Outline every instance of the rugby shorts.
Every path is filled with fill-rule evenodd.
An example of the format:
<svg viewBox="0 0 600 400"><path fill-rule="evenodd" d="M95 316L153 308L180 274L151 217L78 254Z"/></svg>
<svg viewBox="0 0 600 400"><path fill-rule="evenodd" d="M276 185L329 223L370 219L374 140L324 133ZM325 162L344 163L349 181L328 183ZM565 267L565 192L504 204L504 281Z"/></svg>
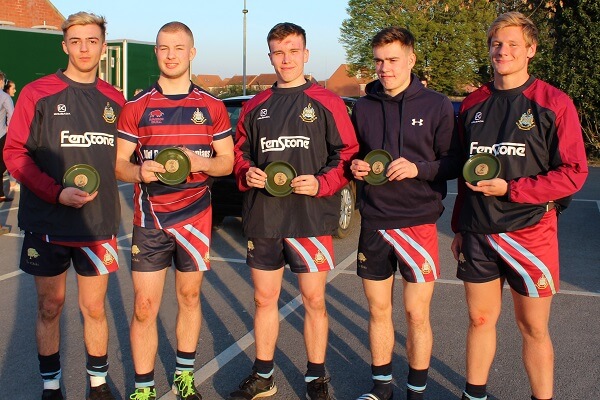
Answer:
<svg viewBox="0 0 600 400"><path fill-rule="evenodd" d="M44 240L44 236L25 231L20 261L20 269L31 275L48 277L57 276L65 272L72 263L77 274L83 276L98 276L117 271L119 267L118 262L117 243L115 235L110 239L85 242L65 242Z"/></svg>
<svg viewBox="0 0 600 400"><path fill-rule="evenodd" d="M252 268L263 270L276 270L284 267L285 263L289 265L292 272L297 273L319 272L333 270L335 266L332 236L319 236L317 237L295 238L249 238L247 250L247 264Z"/></svg>
<svg viewBox="0 0 600 400"><path fill-rule="evenodd" d="M146 272L153 272L167 268L174 264L177 270L183 272L206 271L210 270L210 257L209 252L211 237L211 218L200 218L193 222L179 227L162 229L146 228L134 225L131 252L131 271Z"/></svg>
<svg viewBox="0 0 600 400"><path fill-rule="evenodd" d="M504 277L512 289L523 296L532 297L547 297L557 293L559 289L559 260L557 226L557 214L555 210L549 210L537 224L511 232L491 234L482 234L467 232L462 233L462 255L457 270L457 277L466 282L478 283L487 282Z"/></svg>
<svg viewBox="0 0 600 400"><path fill-rule="evenodd" d="M357 274L362 278L370 280L384 280L394 275L397 269L407 282L418 283L435 281L439 276L439 250L436 224L425 224L416 226L397 229L379 230L372 230L362 229L359 238L357 260Z"/></svg>

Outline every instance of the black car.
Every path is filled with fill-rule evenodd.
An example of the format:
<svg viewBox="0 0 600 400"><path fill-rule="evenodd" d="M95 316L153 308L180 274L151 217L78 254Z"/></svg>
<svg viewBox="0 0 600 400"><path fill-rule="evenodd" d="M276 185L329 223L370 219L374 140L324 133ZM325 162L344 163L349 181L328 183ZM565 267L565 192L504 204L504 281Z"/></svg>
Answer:
<svg viewBox="0 0 600 400"><path fill-rule="evenodd" d="M212 189L213 226L218 227L226 216L241 216L242 210L242 201L243 195L238 189L233 174L223 177L217 177L213 178ZM339 222L336 237L342 238L348 235L351 229L355 213L356 199L356 187L354 182L350 182L337 193L340 199L340 209ZM250 95L246 96L240 96L223 99L227 108L234 134L241 110L243 104L253 96ZM357 99L351 98L343 98L349 113L351 113L353 105Z"/></svg>

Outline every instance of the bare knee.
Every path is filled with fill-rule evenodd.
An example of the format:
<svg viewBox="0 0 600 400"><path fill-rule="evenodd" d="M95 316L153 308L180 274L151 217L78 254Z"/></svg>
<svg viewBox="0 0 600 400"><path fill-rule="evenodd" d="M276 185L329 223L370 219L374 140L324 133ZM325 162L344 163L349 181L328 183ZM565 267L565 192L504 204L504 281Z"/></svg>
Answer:
<svg viewBox="0 0 600 400"><path fill-rule="evenodd" d="M496 318L489 314L483 313L471 313L469 316L470 327L476 329L487 329L494 328L496 324Z"/></svg>
<svg viewBox="0 0 600 400"><path fill-rule="evenodd" d="M270 307L277 306L278 301L280 294L280 288L274 288L270 289L259 289L255 290L254 297L254 301L257 308L266 308Z"/></svg>
<svg viewBox="0 0 600 400"><path fill-rule="evenodd" d="M39 317L43 320L49 321L54 320L60 316L65 300L64 294L58 294L54 295L47 295L43 296L38 299L38 313Z"/></svg>
<svg viewBox="0 0 600 400"><path fill-rule="evenodd" d="M407 324L414 327L421 327L429 325L429 316L427 312L423 310L406 310L405 314L406 318Z"/></svg>
<svg viewBox="0 0 600 400"><path fill-rule="evenodd" d="M326 309L325 298L324 293L315 293L317 294L303 295L303 302L305 309L309 312L321 313L325 313Z"/></svg>
<svg viewBox="0 0 600 400"><path fill-rule="evenodd" d="M89 318L95 320L100 320L106 318L105 304L104 299L100 300L87 302L83 302L79 305L84 318Z"/></svg>
<svg viewBox="0 0 600 400"><path fill-rule="evenodd" d="M180 290L178 294L178 300L180 307L193 308L197 307L200 303L200 288L198 287L196 288L189 288L184 290Z"/></svg>
<svg viewBox="0 0 600 400"><path fill-rule="evenodd" d="M134 304L134 314L133 318L140 323L150 322L156 319L158 312L159 305L152 299L147 297L141 296L136 296Z"/></svg>

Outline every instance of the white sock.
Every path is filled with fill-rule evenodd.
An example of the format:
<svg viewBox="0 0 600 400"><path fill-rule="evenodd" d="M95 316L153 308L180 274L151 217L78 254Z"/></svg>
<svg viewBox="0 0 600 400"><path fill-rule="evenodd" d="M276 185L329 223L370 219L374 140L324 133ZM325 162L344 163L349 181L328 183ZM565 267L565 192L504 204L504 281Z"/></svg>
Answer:
<svg viewBox="0 0 600 400"><path fill-rule="evenodd" d="M93 387L97 387L107 382L105 377L94 376L90 376L90 386Z"/></svg>
<svg viewBox="0 0 600 400"><path fill-rule="evenodd" d="M46 389L55 390L60 389L60 381L57 379L53 379L55 380L44 380L43 383L43 387L44 391Z"/></svg>

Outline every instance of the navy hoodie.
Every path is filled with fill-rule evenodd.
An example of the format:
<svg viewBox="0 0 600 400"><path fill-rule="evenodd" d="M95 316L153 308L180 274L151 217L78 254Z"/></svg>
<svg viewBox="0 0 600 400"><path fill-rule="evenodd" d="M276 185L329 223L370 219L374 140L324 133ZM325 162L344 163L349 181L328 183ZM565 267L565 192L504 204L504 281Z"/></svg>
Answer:
<svg viewBox="0 0 600 400"><path fill-rule="evenodd" d="M388 182L378 186L370 185L365 183L360 191L360 207L363 229L373 230L384 229L393 229L435 223L444 211L442 200L446 195L447 189L446 181L457 177L461 169L457 142L455 134L455 121L453 108L450 100L444 95L424 87L417 77L412 73L410 84L406 90L393 98L385 94L382 84L378 80L367 84L366 95L358 100L354 107L352 119L359 140L360 148L359 158L363 158L370 150L381 149L388 151L395 160L401 156L417 165L418 174L415 178Z"/></svg>

